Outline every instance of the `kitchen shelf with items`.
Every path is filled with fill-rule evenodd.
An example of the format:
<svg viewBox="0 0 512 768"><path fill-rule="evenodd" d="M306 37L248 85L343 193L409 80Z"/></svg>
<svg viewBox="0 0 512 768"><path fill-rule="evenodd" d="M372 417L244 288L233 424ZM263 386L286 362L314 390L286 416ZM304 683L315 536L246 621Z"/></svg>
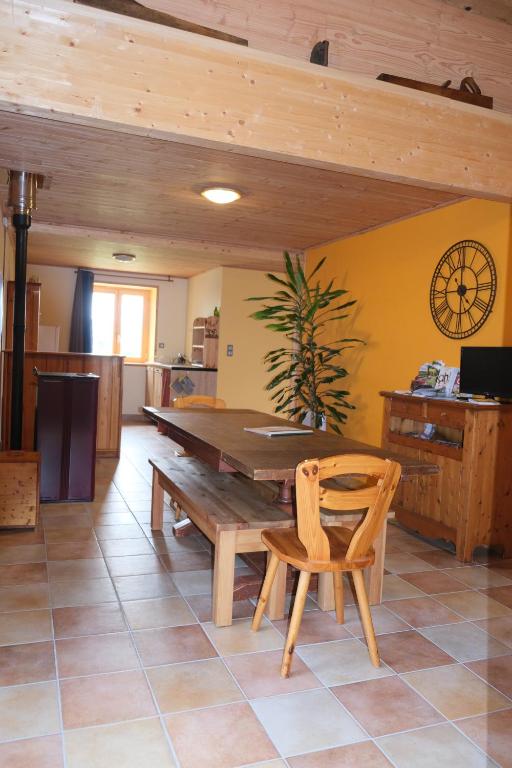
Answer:
<svg viewBox="0 0 512 768"><path fill-rule="evenodd" d="M211 317L196 318L193 323L192 334L192 341L191 362L195 365L213 368L217 368L218 348L218 323L219 319L216 315Z"/></svg>

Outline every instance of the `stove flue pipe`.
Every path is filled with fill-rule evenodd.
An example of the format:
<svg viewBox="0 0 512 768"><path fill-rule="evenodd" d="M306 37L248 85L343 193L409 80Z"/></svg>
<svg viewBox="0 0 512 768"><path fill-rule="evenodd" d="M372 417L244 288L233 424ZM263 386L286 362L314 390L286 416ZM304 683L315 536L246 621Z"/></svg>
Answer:
<svg viewBox="0 0 512 768"><path fill-rule="evenodd" d="M28 230L31 224L31 212L36 206L36 191L38 184L38 175L22 171L9 171L9 187L8 206L13 210L12 223L15 230L16 239L15 258L15 280L12 365L11 396L11 416L10 449L15 450L22 450L24 361L25 345L26 283L27 251Z"/></svg>

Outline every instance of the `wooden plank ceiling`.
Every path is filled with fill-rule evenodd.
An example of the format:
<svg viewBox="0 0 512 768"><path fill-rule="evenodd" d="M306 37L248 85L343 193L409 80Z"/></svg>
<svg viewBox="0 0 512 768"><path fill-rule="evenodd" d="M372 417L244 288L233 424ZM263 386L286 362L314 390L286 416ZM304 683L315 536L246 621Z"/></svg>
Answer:
<svg viewBox="0 0 512 768"><path fill-rule="evenodd" d="M0 112L0 167L29 170L49 176L51 187L38 192L38 210L34 212L29 251L29 263L113 269L188 277L220 265L262 269L279 269L282 250L302 251L308 247L386 224L461 199L450 193L315 168L161 140L56 122L51 120ZM201 189L213 183L235 187L243 193L241 200L229 206L214 206L199 195ZM127 250L136 254L137 261L122 267L112 259L113 251Z"/></svg>

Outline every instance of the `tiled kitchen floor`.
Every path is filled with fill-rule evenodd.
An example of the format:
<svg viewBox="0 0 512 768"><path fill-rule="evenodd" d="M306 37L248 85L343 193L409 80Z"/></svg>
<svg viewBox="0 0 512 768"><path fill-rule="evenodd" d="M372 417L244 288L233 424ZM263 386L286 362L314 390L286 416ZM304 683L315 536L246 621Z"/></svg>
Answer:
<svg viewBox="0 0 512 768"><path fill-rule="evenodd" d="M170 528L171 513L167 509L164 536L150 534L150 472L147 457L167 454L174 446L150 425L132 424L123 428L122 459L98 461L96 502L88 504L43 505L40 528L34 532L0 532L0 767L5 768L262 768L448 768L512 767L512 561L461 566L452 555L390 526L383 605L372 609L383 663L377 671L368 660L357 612L349 598L345 625L337 626L332 615L319 612L312 593L304 619L290 679L282 681L278 671L287 621L265 622L257 635L248 629L253 606L248 600L235 605L237 618L231 628L215 628L209 621L211 561L208 543L200 535L174 540Z"/></svg>

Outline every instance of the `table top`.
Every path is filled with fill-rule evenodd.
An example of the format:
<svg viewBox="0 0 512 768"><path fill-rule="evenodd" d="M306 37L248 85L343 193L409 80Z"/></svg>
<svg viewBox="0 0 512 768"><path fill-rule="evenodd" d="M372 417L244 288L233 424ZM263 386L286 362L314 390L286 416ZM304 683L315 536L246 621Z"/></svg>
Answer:
<svg viewBox="0 0 512 768"><path fill-rule="evenodd" d="M266 437L245 431L243 427L290 426L290 422L267 414L249 410L217 409L213 410L193 409L172 409L151 414L165 426L168 436L187 450L219 470L232 468L255 480L294 480L296 466L302 461L309 458L319 458L346 453L366 453L396 460L402 465L402 477L420 474L434 474L438 472L437 465L390 452L381 448L336 435L332 433L316 430L309 434Z"/></svg>

